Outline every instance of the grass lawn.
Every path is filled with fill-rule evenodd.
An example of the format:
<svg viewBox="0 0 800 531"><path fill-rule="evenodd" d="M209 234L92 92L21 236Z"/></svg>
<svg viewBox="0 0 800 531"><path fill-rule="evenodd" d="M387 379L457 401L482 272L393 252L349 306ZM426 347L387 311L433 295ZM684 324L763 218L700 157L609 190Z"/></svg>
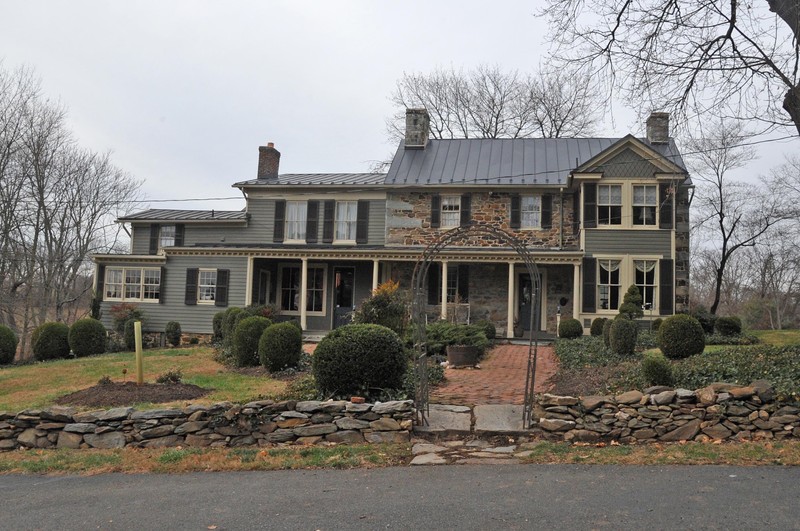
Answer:
<svg viewBox="0 0 800 531"><path fill-rule="evenodd" d="M19 366L0 367L0 411L14 412L32 408L41 408L51 405L57 397L95 385L104 376L108 376L114 381L136 381L134 352L124 352L77 359L52 361ZM215 390L192 403L210 403L222 401L244 402L259 396L269 396L283 391L287 383L266 377L239 374L214 361L212 347L196 347L192 348L145 350L143 364L145 382L154 383L158 376L172 369L180 369L183 375L183 382ZM166 406L145 403L132 405L138 408ZM184 405L180 402L167 405ZM128 374L123 374L125 368Z"/></svg>
<svg viewBox="0 0 800 531"><path fill-rule="evenodd" d="M747 332L759 338L764 343L776 346L787 346L800 344L800 329L791 329L787 330L754 330Z"/></svg>

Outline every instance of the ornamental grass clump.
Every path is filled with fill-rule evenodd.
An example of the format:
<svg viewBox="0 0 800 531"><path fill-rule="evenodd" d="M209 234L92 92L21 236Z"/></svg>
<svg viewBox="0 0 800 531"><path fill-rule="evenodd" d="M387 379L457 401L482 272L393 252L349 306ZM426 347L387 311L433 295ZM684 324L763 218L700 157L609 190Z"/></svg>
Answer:
<svg viewBox="0 0 800 531"><path fill-rule="evenodd" d="M318 389L323 395L348 397L354 395L368 396L380 394L380 391L401 389L408 362L400 338L395 332L384 326L372 324L353 324L340 327L327 334L320 342L314 352L312 363L312 369Z"/></svg>
<svg viewBox="0 0 800 531"><path fill-rule="evenodd" d="M668 359L681 359L702 353L705 347L705 334L703 328L698 320L686 314L678 314L665 319L659 328L658 335L658 346Z"/></svg>
<svg viewBox="0 0 800 531"><path fill-rule="evenodd" d="M233 333L232 350L236 364L240 367L259 366L259 341L264 331L272 324L270 320L264 317L252 316L242 320L237 324Z"/></svg>
<svg viewBox="0 0 800 531"><path fill-rule="evenodd" d="M70 328L68 338L68 343L72 351L76 357L82 357L104 353L106 350L107 336L107 332L104 326L100 321L90 318L87 318L76 321Z"/></svg>
<svg viewBox="0 0 800 531"><path fill-rule="evenodd" d="M290 322L286 322L271 325L263 331L258 344L258 352L261 365L273 372L279 371L283 369L297 366L300 360L302 352L302 333L298 327Z"/></svg>

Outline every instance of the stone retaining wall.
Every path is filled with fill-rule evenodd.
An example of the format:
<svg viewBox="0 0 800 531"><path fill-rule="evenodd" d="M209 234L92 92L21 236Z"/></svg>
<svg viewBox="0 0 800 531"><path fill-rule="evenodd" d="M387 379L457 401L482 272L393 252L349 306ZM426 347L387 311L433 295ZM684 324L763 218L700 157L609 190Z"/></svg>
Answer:
<svg viewBox="0 0 800 531"><path fill-rule="evenodd" d="M0 412L0 450L12 450L20 447L35 448L115 448L130 447L153 448L179 446L208 447L267 446L284 443L312 444L326 441L332 443L360 443L409 442L413 416L413 405L411 400L359 404L343 401L278 401L264 400L244 404L220 403L209 406L191 405L181 409L136 410L129 407L79 413L73 408L56 406L41 410L28 410L15 414Z"/></svg>
<svg viewBox="0 0 800 531"><path fill-rule="evenodd" d="M579 398L567 396L543 395L535 411L539 427L548 438L576 442L617 441L621 443L648 442L773 439L800 438L800 409L793 404L774 402L775 392L767 382L759 381L747 386L718 383L695 391L662 387L651 387L643 392L631 391L614 396L592 396Z"/></svg>

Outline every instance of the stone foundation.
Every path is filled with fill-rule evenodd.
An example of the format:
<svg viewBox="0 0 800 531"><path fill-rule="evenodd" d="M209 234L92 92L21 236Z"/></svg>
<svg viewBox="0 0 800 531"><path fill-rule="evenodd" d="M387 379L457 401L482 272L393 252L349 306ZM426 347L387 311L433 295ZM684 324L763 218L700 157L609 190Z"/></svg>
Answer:
<svg viewBox="0 0 800 531"><path fill-rule="evenodd" d="M378 443L409 442L414 407L411 400L360 404L343 401L279 401L263 400L242 405L222 403L209 406L193 405L180 409L137 410L127 407L88 412L78 412L73 408L56 406L42 410L28 410L15 414L0 412L0 451L21 448L120 448L124 447L153 448L181 446L202 447L272 446L280 444L353 443Z"/></svg>

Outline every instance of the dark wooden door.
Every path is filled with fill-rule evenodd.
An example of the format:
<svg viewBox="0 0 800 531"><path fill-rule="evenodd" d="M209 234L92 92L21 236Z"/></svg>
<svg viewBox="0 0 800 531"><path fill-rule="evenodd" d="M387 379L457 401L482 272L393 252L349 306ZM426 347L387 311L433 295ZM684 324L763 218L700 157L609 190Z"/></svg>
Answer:
<svg viewBox="0 0 800 531"><path fill-rule="evenodd" d="M531 316L534 306L535 298L539 296L539 301L542 294L533 292L533 286L529 273L519 274L517 290L518 290L518 311L519 323L525 331L530 331ZM535 330L540 330L541 314L541 303L537 308L537 314L534 319L534 326Z"/></svg>
<svg viewBox="0 0 800 531"><path fill-rule="evenodd" d="M334 303L333 316L333 328L349 324L352 320L352 313L354 309L354 287L355 267L334 267L333 272L334 289L333 290Z"/></svg>

